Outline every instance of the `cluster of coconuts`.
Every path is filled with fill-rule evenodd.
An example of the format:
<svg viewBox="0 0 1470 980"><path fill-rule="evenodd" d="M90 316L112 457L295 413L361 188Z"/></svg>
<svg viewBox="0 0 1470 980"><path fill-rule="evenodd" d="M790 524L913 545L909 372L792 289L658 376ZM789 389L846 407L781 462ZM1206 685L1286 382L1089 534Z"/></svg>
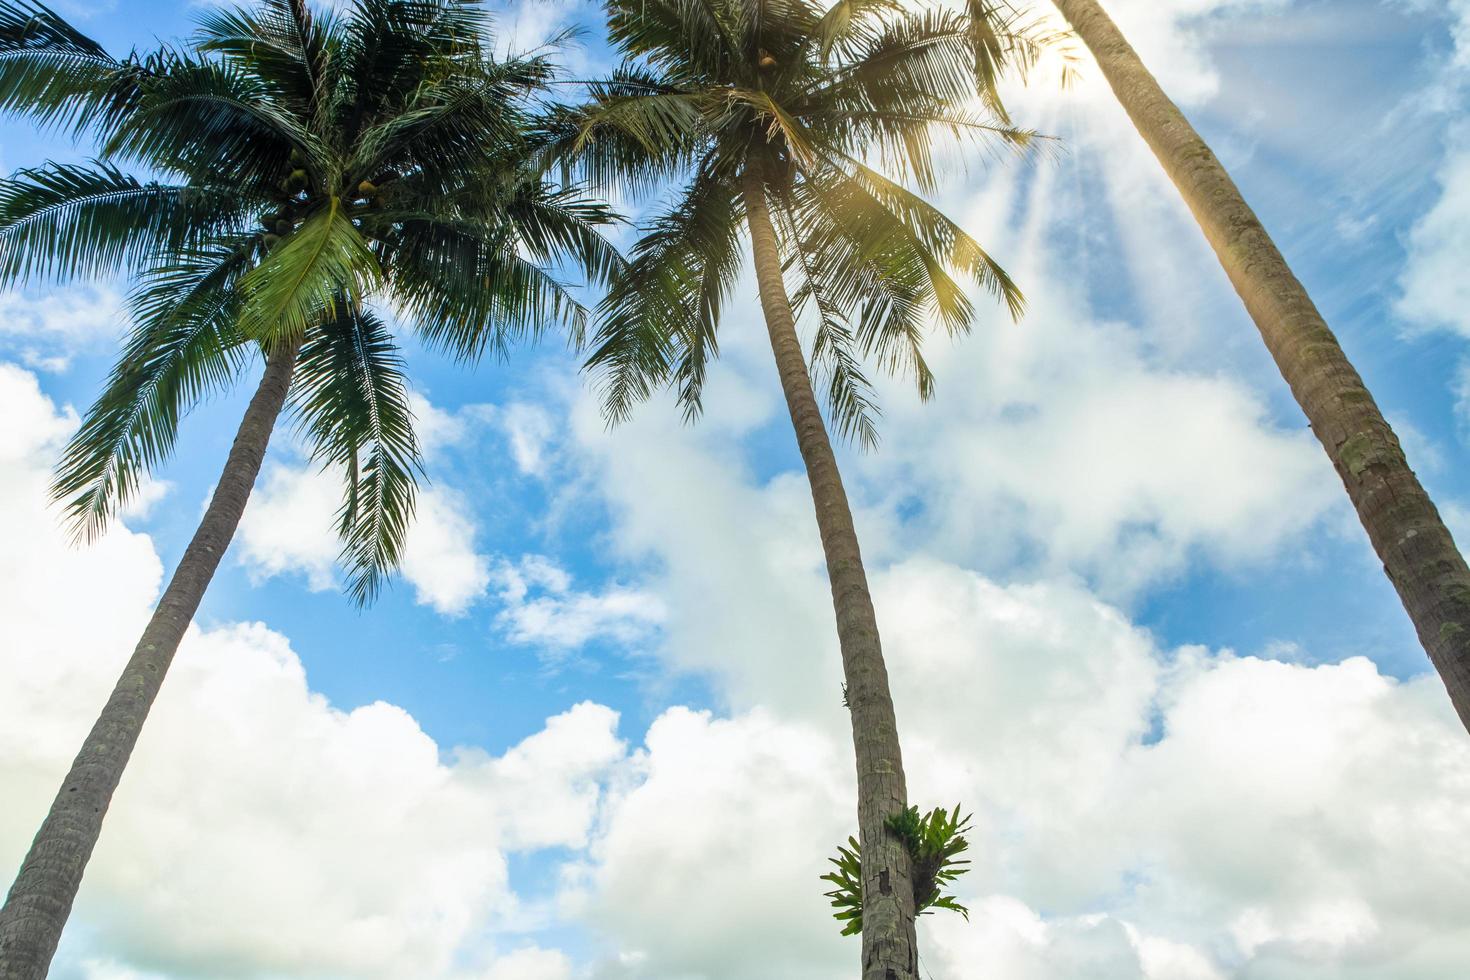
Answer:
<svg viewBox="0 0 1470 980"><path fill-rule="evenodd" d="M292 150L288 173L276 186L280 193L278 209L260 215L259 219L262 230L262 242L267 251L274 249L282 239L293 231L296 225L295 205L305 204L309 199L311 187L310 175L304 166L305 161L298 151ZM378 195L378 185L364 178L355 188L354 204L370 204ZM390 179L395 175L387 174L381 179Z"/></svg>
<svg viewBox="0 0 1470 980"><path fill-rule="evenodd" d="M310 186L310 176L304 165L305 161L299 152L292 150L287 173L277 185L279 206L276 210L261 214L259 221L263 230L262 243L268 251L274 249L285 236L290 234L296 225L292 205L302 203L309 194Z"/></svg>

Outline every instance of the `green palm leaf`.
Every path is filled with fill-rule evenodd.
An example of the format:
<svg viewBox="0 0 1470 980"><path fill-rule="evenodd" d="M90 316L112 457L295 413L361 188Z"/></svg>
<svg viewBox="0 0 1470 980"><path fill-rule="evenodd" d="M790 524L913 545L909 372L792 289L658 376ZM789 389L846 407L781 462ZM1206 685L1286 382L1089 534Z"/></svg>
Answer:
<svg viewBox="0 0 1470 980"><path fill-rule="evenodd" d="M197 251L179 250L167 265L151 270L131 296L130 307L136 327L105 388L64 450L52 486L53 497L66 501L65 515L79 538L89 540L101 533L111 515L134 495L141 475L159 466L171 455L182 416L207 393L230 385L251 351L234 327L239 305L234 286L248 265L249 247L221 245Z"/></svg>
<svg viewBox="0 0 1470 980"><path fill-rule="evenodd" d="M740 269L739 231L742 215L727 189L710 173L695 181L689 193L646 225L634 253L599 305L599 326L587 364L600 375L603 405L610 419L621 420L658 385L674 382L687 419L699 415L708 362L718 351L715 328L721 311Z"/></svg>
<svg viewBox="0 0 1470 980"><path fill-rule="evenodd" d="M125 96L129 67L108 54L104 49L43 4L5 0L0 3L0 111L24 114L44 126L83 127L98 113L115 107L117 98Z"/></svg>
<svg viewBox="0 0 1470 980"><path fill-rule="evenodd" d="M347 593L361 606L372 601L399 560L413 514L420 460L404 374L404 364L388 328L380 318L343 295L335 305L338 316L315 329L301 349L295 385L298 412L318 462L337 465L345 474L344 502L338 513L338 530L343 542L341 560L348 573Z"/></svg>
<svg viewBox="0 0 1470 980"><path fill-rule="evenodd" d="M0 280L106 277L136 270L150 259L199 244L203 237L237 230L245 221L251 199L225 185L171 185L144 183L104 162L88 167L57 163L21 171L0 182Z"/></svg>
<svg viewBox="0 0 1470 980"><path fill-rule="evenodd" d="M319 112L330 98L329 48L334 31L330 15L320 20L311 13L303 0L262 0L258 11L240 8L205 11L200 20L197 40L198 50L221 54L266 81L272 87L277 98L301 118L320 123Z"/></svg>
<svg viewBox="0 0 1470 980"><path fill-rule="evenodd" d="M306 219L300 227L263 261L240 281L240 289L244 299L240 315L240 330L245 335L267 343L290 337L303 338L314 324L334 321L343 314L341 303L359 306L364 296L383 280L378 260L345 211L339 198L331 198L322 209Z"/></svg>

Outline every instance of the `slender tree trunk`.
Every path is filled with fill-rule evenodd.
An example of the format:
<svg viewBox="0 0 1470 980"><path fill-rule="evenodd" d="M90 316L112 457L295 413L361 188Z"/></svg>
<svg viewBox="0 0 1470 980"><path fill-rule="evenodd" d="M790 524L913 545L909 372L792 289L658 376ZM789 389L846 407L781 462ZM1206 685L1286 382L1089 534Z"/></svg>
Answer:
<svg viewBox="0 0 1470 980"><path fill-rule="evenodd" d="M209 506L97 722L88 735L30 849L0 913L0 980L41 980L46 976L89 858L99 836L105 813L170 663L241 518L290 386L299 347L294 345L281 349L269 359L262 380L246 411Z"/></svg>
<svg viewBox="0 0 1470 980"><path fill-rule="evenodd" d="M787 404L811 487L833 597L857 762L859 820L863 878L862 980L917 980L917 950L910 862L906 849L884 823L908 805L895 713L876 620L850 507L831 445L811 384L784 284L776 238L759 177L747 177L744 192L761 303Z"/></svg>
<svg viewBox="0 0 1470 980"><path fill-rule="evenodd" d="M1094 55L1116 96L1183 196L1256 324L1280 370L1341 477L1368 535L1463 723L1470 729L1470 571L1435 507L1411 469L1397 439L1325 321L1219 160L1163 91L1097 0L1054 0Z"/></svg>

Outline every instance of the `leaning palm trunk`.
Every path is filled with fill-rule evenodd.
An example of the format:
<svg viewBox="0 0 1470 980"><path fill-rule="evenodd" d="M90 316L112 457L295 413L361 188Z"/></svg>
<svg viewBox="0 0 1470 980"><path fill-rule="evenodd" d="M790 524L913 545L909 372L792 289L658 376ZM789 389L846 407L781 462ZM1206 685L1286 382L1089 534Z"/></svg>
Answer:
<svg viewBox="0 0 1470 980"><path fill-rule="evenodd" d="M1316 307L1218 159L1167 96L1096 0L1056 0L1056 4L1093 53L1118 99L1183 196L1247 308L1284 377L1340 475L1370 539L1463 723L1470 729L1470 571L1428 495L1409 466L1399 442Z"/></svg>
<svg viewBox="0 0 1470 980"><path fill-rule="evenodd" d="M752 176L746 180L744 195L761 303L788 408L810 484L833 598L857 763L859 820L863 878L862 980L910 980L917 977L917 953L910 862L906 849L884 823L907 808L907 796L895 715L876 619L850 507L794 326L794 316L785 289L777 241L760 179Z"/></svg>
<svg viewBox="0 0 1470 980"><path fill-rule="evenodd" d="M237 528L292 382L299 345L287 345L269 358L262 380L246 411L209 506L104 709L86 739L30 849L0 913L0 980L42 980L46 975L88 861L99 836L103 818L170 663Z"/></svg>

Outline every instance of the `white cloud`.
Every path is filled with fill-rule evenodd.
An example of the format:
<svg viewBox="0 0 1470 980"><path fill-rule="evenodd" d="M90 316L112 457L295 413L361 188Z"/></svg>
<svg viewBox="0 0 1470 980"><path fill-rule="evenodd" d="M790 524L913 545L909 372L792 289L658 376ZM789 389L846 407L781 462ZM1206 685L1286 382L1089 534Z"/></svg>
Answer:
<svg viewBox="0 0 1470 980"><path fill-rule="evenodd" d="M173 482L153 477L151 474L144 474L140 479L137 487L132 497L118 514L123 520L138 521L146 520L154 510L174 489Z"/></svg>
<svg viewBox="0 0 1470 980"><path fill-rule="evenodd" d="M1167 656L1117 612L1070 586L999 586L949 565L914 561L879 577L878 590L913 801L926 806L959 802L974 810L973 870L956 889L973 911L969 923L948 914L922 920L924 957L937 976L983 973L1018 980L1065 980L1082 974L1116 980L1221 980L1225 977L1459 977L1470 950L1470 931L1455 913L1470 901L1470 863L1456 841L1470 804L1470 754L1436 678L1396 683L1363 659L1312 667L1185 649ZM673 708L655 722L591 849L592 861L569 872L563 901L613 944L595 977L731 979L774 975L825 980L849 975L857 946L838 937L821 894L822 861L854 821L847 724L835 692L823 689L816 723L779 717L759 708L724 719Z"/></svg>
<svg viewBox="0 0 1470 980"><path fill-rule="evenodd" d="M335 585L334 564L341 547L333 531L342 485L333 475L308 467L268 461L253 491L232 546L238 558L257 581L288 573L302 573L313 591L328 590Z"/></svg>
<svg viewBox="0 0 1470 980"><path fill-rule="evenodd" d="M521 403L513 403L504 409L501 420L509 442L513 457L522 473L534 476L544 475L547 463L546 458L547 445L551 440L554 430L552 419L546 411L538 406Z"/></svg>
<svg viewBox="0 0 1470 980"><path fill-rule="evenodd" d="M818 879L832 846L849 833L845 793L850 765L842 749L818 730L782 722L760 709L729 720L675 707L650 727L645 748L631 760L630 784L611 802L611 819L592 849L593 863L570 870L564 903L610 940L613 950L593 974L598 977L785 978L804 980L833 976L831 965L841 961L845 943L831 927Z"/></svg>
<svg viewBox="0 0 1470 980"><path fill-rule="evenodd" d="M460 445L468 434L469 426L462 414L448 412L436 406L421 394L411 391L408 396L416 434L419 439L421 450L427 456L433 456L446 449Z"/></svg>
<svg viewBox="0 0 1470 980"><path fill-rule="evenodd" d="M570 960L560 951L526 947L498 960L491 966L484 980L571 980L573 975Z"/></svg>
<svg viewBox="0 0 1470 980"><path fill-rule="evenodd" d="M1445 155L1438 165L1436 179L1441 195L1408 232L1406 262L1398 283L1400 295L1395 307L1400 316L1422 329L1445 329L1470 337L1470 315L1466 311L1470 296L1463 270L1470 261L1470 181L1470 131L1462 121L1470 86L1470 3L1465 0L1399 0L1410 8L1435 12L1447 18L1453 47L1449 57L1436 65L1434 77L1412 109L1445 135Z"/></svg>
<svg viewBox="0 0 1470 980"><path fill-rule="evenodd" d="M941 399L933 406L911 410L901 401L892 415L901 430L873 466L923 501L938 549L949 555L991 554L1008 566L1031 551L1042 570L1082 572L1111 595L1127 595L1187 567L1197 555L1225 565L1264 560L1338 501L1330 468L1304 425L1293 433L1275 427L1262 400L1235 380L1149 366L1132 331L1107 323L1077 326L1059 310L1049 315L1044 306L1019 330L977 336L941 370Z"/></svg>
<svg viewBox="0 0 1470 980"><path fill-rule="evenodd" d="M66 370L73 355L98 348L116 339L128 325L122 296L109 286L76 286L40 294L0 293L0 346L19 357L30 367L52 373Z"/></svg>
<svg viewBox="0 0 1470 980"><path fill-rule="evenodd" d="M565 958L553 951L528 947L498 955L493 934L516 919L517 900L507 885L506 852L585 842L594 818L602 774L622 753L614 711L586 702L548 720L545 728L498 757L468 750L446 758L407 712L383 701L343 711L310 690L302 664L286 638L257 622L189 632L116 796L54 974L59 980L165 976L460 977L465 961L483 960L490 975L566 980ZM0 568L0 615L8 625L7 683L0 685L0 866L14 868L157 594L162 568L148 538L119 526L86 551L70 548L43 505L48 462L74 421L54 410L26 372L0 365L0 411L24 427L4 429L0 511L8 558Z"/></svg>
<svg viewBox="0 0 1470 980"><path fill-rule="evenodd" d="M1109 14L1174 100L1186 106L1205 102L1220 89L1221 80L1205 49L1206 39L1196 25L1211 16L1247 13L1256 16L1288 8L1293 0L1171 0L1166 5L1150 0L1115 0L1106 7ZM1100 78L1100 72L1090 65L1087 75Z"/></svg>
<svg viewBox="0 0 1470 980"><path fill-rule="evenodd" d="M988 327L952 350L939 341L933 360L942 378L938 403L916 407L907 392L886 391L885 448L873 457L845 457L845 474L870 570L908 554L927 553L1009 576L1084 574L1109 595L1125 596L1201 562L1234 566L1269 560L1301 535L1339 496L1334 476L1308 432L1277 429L1251 390L1230 380L1151 366L1137 338L1119 325L1077 324L1069 307L1042 310L1023 327ZM661 597L668 612L657 651L673 668L703 673L735 705L763 704L785 711L806 712L810 700L796 693L839 683L834 661L808 655L833 646L830 600L806 479L798 472L752 475L742 440L752 431L730 423L687 428L661 400L609 435L589 397L574 413L575 449L585 480L611 512L614 554L651 570L643 585ZM728 361L711 373L729 389L773 396L752 326L735 318L721 347ZM769 431L786 443L786 423L777 418Z"/></svg>
<svg viewBox="0 0 1470 980"><path fill-rule="evenodd" d="M401 568L404 577L415 589L416 601L446 615L461 615L485 593L490 582L489 561L475 550L476 527L467 503L449 487L431 486L421 491L402 555Z"/></svg>
<svg viewBox="0 0 1470 980"><path fill-rule="evenodd" d="M600 9L585 0L513 0L496 19L495 32L498 50L522 55L530 50L539 50L559 32L600 16ZM603 60L602 52L593 50L594 45L585 41L563 46L557 53L557 60L573 77L588 78L606 74L612 66Z"/></svg>
<svg viewBox="0 0 1470 980"><path fill-rule="evenodd" d="M1396 305L1398 314L1422 327L1445 329L1470 337L1470 286L1463 271L1470 263L1470 134L1462 134L1454 140L1439 170L1440 198L1415 225L1409 234L1406 266L1398 284L1402 295Z"/></svg>
<svg viewBox="0 0 1470 980"><path fill-rule="evenodd" d="M545 556L527 555L516 564L502 563L495 575L504 607L497 620L512 642L544 646L556 650L576 649L595 639L609 639L626 644L641 640L666 619L666 608L659 598L642 590L616 585L595 593L572 590L572 576Z"/></svg>

